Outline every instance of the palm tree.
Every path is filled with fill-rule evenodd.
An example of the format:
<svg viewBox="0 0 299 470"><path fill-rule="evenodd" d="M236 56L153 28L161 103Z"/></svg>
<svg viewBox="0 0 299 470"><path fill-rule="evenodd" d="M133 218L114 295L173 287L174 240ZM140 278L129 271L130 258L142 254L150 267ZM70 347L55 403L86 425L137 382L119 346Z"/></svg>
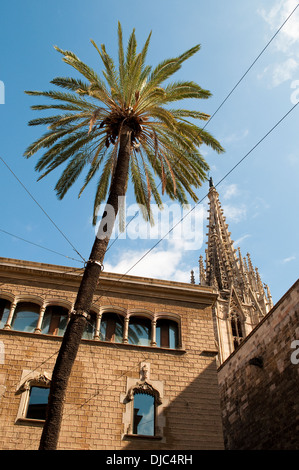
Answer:
<svg viewBox="0 0 299 470"><path fill-rule="evenodd" d="M210 97L210 92L191 81L168 82L169 78L180 69L183 63L200 49L199 44L175 58L168 59L153 68L145 64L151 34L138 54L134 29L130 36L124 52L121 25L118 23L118 69L102 44L100 48L91 40L104 65L103 78L71 52L54 47L63 56L63 60L81 74L79 78L57 77L51 83L63 89L45 92L25 91L29 95L40 96L50 99L49 104L32 106L34 110L59 110L59 114L32 120L29 125L48 125L48 131L26 149L25 156L29 158L40 150L45 149L34 168L41 173L40 179L61 165L67 163L55 187L58 196L61 200L84 169L88 168L79 196L96 174L100 175L96 187L93 214L96 224L97 208L104 200L106 204L100 223L99 234L95 239L89 259L86 264L72 314L66 330L53 372L47 415L40 443L40 449L56 449L62 418L64 399L68 381L86 323L107 247L114 223L107 223L107 214L112 209L116 217L119 210L119 199L126 194L129 178L131 178L137 203L141 206L146 219L151 220L150 202L152 197L161 208L162 202L157 182L161 185L161 193L178 200L182 204L188 203L188 197L197 202L195 190L206 180L208 166L198 149L203 142L219 153L223 151L221 145L208 133L196 125L191 120L206 120L210 117L203 112L170 108L171 103L189 98L206 99Z"/></svg>

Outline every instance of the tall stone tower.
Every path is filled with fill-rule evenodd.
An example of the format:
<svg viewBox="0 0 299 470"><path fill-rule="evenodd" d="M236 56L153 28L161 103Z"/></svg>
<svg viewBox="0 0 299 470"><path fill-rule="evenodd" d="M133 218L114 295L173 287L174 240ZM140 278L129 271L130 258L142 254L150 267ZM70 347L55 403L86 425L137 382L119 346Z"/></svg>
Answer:
<svg viewBox="0 0 299 470"><path fill-rule="evenodd" d="M211 178L208 196L209 200L208 235L205 264L201 255L199 261L200 284L213 287L219 295L213 308L213 316L216 340L219 351L218 360L220 365L226 359L267 313L273 306L271 294L267 285L263 285L257 268L253 268L249 253L243 259L240 248L236 249L233 244L216 188L214 186ZM192 283L195 277L191 276Z"/></svg>

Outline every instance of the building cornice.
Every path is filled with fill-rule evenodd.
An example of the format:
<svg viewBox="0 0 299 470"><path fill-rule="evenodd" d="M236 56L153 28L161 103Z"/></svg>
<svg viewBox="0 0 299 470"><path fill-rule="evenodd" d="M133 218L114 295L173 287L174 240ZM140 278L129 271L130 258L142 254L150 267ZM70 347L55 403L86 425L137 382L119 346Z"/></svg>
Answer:
<svg viewBox="0 0 299 470"><path fill-rule="evenodd" d="M121 294L148 297L152 299L160 299L197 304L204 306L212 306L216 300L217 296L212 287L195 285L188 283L184 283L143 277L124 275L113 273L103 272L100 277L100 282L95 294L97 296L105 296L106 293L110 295L117 294ZM56 288L70 289L75 291L78 289L83 270L79 268L75 268L29 261L6 258L0 258L0 277L8 279L12 282L17 280L37 285L49 284Z"/></svg>

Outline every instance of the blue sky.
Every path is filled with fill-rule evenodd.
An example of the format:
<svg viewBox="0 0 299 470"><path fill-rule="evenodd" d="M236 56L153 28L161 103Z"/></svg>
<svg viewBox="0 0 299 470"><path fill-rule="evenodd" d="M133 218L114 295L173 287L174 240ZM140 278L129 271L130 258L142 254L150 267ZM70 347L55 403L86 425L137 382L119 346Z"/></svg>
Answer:
<svg viewBox="0 0 299 470"><path fill-rule="evenodd" d="M88 258L96 231L91 224L93 193L92 186L78 199L79 182L62 201L58 201L53 189L60 171L38 182L34 168L37 156L25 161L23 154L27 146L41 134L43 128L27 126L28 120L38 116L29 106L42 102L24 94L24 90L50 90L53 77L70 75L71 71L54 49L54 45L70 50L93 67L102 71L90 39L99 44L105 43L108 52L116 58L117 46L117 21L122 23L125 42L134 27L141 46L151 30L152 35L148 58L148 64L156 65L162 60L179 54L196 44L201 44L201 51L184 64L175 78L193 80L211 91L212 98L200 103L189 103L190 108L213 114L297 4L297 1L236 1L165 0L146 2L132 0L104 2L100 0L72 1L2 1L0 24L0 79L5 87L4 104L0 104L1 135L0 154L41 206L84 258ZM298 192L299 160L298 131L299 105L246 159L217 186L232 237L244 256L249 252L254 265L258 267L263 281L269 285L275 303L298 278ZM206 148L202 150L211 169L210 173L216 185L292 107L299 97L299 7L294 14L206 127L223 145L227 152L220 156ZM1 197L0 256L77 267L83 266L78 255L0 160ZM104 270L131 274L189 282L192 268L198 281L198 257L204 255L205 245L207 197L194 212L199 235L192 244L184 239L165 239L144 256L170 228L164 220L149 239L132 237L134 225L130 236L120 237L107 253ZM64 255L68 258L29 244L6 234L3 230ZM209 187L207 183L197 192L200 199L206 196ZM131 208L134 201L129 191L127 202ZM130 269L142 256L143 260Z"/></svg>

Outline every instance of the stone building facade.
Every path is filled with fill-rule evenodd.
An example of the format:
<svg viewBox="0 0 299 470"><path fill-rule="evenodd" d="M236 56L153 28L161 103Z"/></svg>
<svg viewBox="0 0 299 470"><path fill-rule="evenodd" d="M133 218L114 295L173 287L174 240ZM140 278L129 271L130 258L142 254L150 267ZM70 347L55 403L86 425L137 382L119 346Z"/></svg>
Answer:
<svg viewBox="0 0 299 470"><path fill-rule="evenodd" d="M133 449L169 450L224 449L217 376L216 354L211 307L217 299L212 287L171 282L114 274L102 273L92 309L72 372L67 392L62 426L58 449L110 450ZM29 450L38 448L44 418L48 389L55 360L60 347L62 336L75 300L82 270L65 267L1 258L0 267L0 448Z"/></svg>
<svg viewBox="0 0 299 470"><path fill-rule="evenodd" d="M221 400L225 447L230 450L299 450L299 395L298 391L299 377L299 279L294 284L274 307L245 339L235 351L221 366L218 372Z"/></svg>
<svg viewBox="0 0 299 470"><path fill-rule="evenodd" d="M282 449L299 449L299 400L298 396L299 362L299 284L298 280L274 307L269 287L262 282L257 268L253 268L250 255L244 258L231 239L216 189L210 180L208 237L205 264L201 255L199 262L200 282L196 286L193 272L190 284L106 273L102 273L94 301L69 382L58 449L113 450ZM0 258L0 449L37 449L44 420L48 390L55 361L77 293L82 270L32 262Z"/></svg>

